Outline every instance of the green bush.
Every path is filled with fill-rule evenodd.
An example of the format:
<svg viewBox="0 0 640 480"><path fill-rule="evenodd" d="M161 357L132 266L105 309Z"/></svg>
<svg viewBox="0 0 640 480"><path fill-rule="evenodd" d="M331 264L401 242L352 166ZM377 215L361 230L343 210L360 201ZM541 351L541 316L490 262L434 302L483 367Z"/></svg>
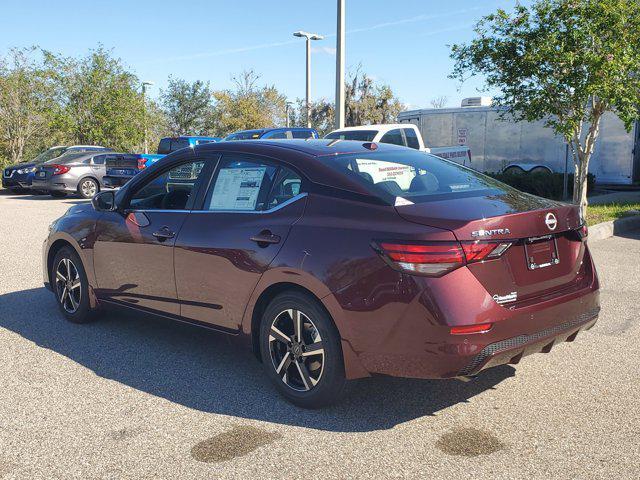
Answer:
<svg viewBox="0 0 640 480"><path fill-rule="evenodd" d="M518 174L508 173L486 173L490 176L519 190L549 199L562 200L563 188L563 173L522 173ZM595 185L595 176L592 174L588 174L587 189L590 194ZM568 183L568 194L570 200L573 193L573 174L569 174Z"/></svg>

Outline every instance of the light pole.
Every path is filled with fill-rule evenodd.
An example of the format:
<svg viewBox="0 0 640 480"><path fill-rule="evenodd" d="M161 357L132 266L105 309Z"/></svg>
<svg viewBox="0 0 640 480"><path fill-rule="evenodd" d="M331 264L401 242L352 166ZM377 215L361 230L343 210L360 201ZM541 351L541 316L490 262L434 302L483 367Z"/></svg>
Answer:
<svg viewBox="0 0 640 480"><path fill-rule="evenodd" d="M344 82L345 60L345 0L337 0L337 24L336 47L336 84L335 107L335 128L338 129L344 128L345 124L345 91Z"/></svg>
<svg viewBox="0 0 640 480"><path fill-rule="evenodd" d="M293 102L287 101L285 106L286 114L286 126L287 128L290 127L290 108Z"/></svg>
<svg viewBox="0 0 640 480"><path fill-rule="evenodd" d="M147 81L143 81L142 86L143 110L143 117L144 139L144 153L148 155L148 137L147 125L146 102L146 92L147 86L152 86L154 82Z"/></svg>
<svg viewBox="0 0 640 480"><path fill-rule="evenodd" d="M318 34L301 31L297 31L292 34L297 37L302 37L306 38L306 113L307 127L311 127L311 117L310 113L311 109L310 104L310 88L311 66L311 40L322 40L324 37Z"/></svg>

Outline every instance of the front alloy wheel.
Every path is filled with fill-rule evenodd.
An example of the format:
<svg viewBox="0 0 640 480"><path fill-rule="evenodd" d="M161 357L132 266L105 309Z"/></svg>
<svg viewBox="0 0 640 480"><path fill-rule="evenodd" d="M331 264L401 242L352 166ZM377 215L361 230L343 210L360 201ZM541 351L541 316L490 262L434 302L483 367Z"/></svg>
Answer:
<svg viewBox="0 0 640 480"><path fill-rule="evenodd" d="M50 274L51 287L56 298L59 309L68 320L75 323L85 323L95 319L97 311L96 307L92 307L89 298L89 286L87 276L80 258L76 252L69 246L65 246L57 252L53 261Z"/></svg>
<svg viewBox="0 0 640 480"><path fill-rule="evenodd" d="M58 300L62 308L69 314L74 314L78 309L80 305L82 297L81 281L78 269L74 263L68 258L62 258L57 266L56 271L55 283Z"/></svg>
<svg viewBox="0 0 640 480"><path fill-rule="evenodd" d="M276 316L272 323L269 338L269 348L273 366L285 385L297 391L308 391L315 387L322 377L324 362L324 352L322 340L317 328L307 315L297 309L287 309Z"/></svg>

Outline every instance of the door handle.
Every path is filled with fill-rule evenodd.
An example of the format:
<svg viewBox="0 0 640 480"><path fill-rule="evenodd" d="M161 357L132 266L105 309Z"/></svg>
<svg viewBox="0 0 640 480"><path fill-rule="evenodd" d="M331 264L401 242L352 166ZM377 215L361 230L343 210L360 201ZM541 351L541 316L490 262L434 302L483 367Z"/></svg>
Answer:
<svg viewBox="0 0 640 480"><path fill-rule="evenodd" d="M175 233L171 231L166 225L159 230L151 234L157 239L157 240L161 242L174 237Z"/></svg>
<svg viewBox="0 0 640 480"><path fill-rule="evenodd" d="M276 244L280 242L281 238L280 236L274 234L267 230L261 232L257 235L250 237L250 240L257 243L259 246L263 246L265 247L270 244Z"/></svg>

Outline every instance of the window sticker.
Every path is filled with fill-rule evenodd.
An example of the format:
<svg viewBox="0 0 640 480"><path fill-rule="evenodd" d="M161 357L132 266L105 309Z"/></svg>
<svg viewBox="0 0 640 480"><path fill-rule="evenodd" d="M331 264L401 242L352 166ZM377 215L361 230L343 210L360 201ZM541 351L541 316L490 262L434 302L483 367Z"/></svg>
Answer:
<svg viewBox="0 0 640 480"><path fill-rule="evenodd" d="M226 168L220 170L212 195L210 205L210 210L255 210L261 186L265 176L266 167L257 167L253 168Z"/></svg>
<svg viewBox="0 0 640 480"><path fill-rule="evenodd" d="M415 175L413 168L409 165L385 161L364 159L355 159L359 172L371 175L374 183L386 181L395 181L401 189L408 190Z"/></svg>

